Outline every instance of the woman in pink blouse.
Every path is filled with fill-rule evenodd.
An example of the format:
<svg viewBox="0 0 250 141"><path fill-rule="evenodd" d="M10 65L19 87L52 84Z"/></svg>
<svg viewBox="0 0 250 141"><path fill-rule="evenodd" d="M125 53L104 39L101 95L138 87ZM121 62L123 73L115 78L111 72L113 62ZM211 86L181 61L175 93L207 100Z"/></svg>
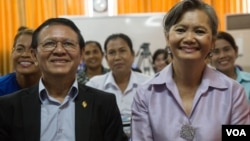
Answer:
<svg viewBox="0 0 250 141"><path fill-rule="evenodd" d="M249 111L249 107L244 89L240 84L206 65L205 61L214 46L218 24L218 20L215 12L212 7L200 0L182 0L171 9L164 18L164 27L166 40L173 57L171 64L166 67L152 79L139 87L135 96L132 106L132 141L184 141L188 140L197 141L222 141L222 136L221 130L223 124L250 124Z"/></svg>

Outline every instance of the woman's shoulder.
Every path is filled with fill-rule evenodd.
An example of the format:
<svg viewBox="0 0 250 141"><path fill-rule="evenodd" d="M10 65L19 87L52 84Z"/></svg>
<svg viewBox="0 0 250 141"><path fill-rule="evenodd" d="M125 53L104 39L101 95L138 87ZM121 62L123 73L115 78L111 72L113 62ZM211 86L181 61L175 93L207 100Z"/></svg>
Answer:
<svg viewBox="0 0 250 141"><path fill-rule="evenodd" d="M101 81L105 81L107 78L108 76L109 78L110 72L106 72L106 73L98 75L96 75L89 79L92 81L97 81L95 82Z"/></svg>
<svg viewBox="0 0 250 141"><path fill-rule="evenodd" d="M14 72L7 74L0 77L0 83L3 82L5 82L11 80L16 80L16 73Z"/></svg>
<svg viewBox="0 0 250 141"><path fill-rule="evenodd" d="M240 71L241 74L250 81L250 73L245 71Z"/></svg>

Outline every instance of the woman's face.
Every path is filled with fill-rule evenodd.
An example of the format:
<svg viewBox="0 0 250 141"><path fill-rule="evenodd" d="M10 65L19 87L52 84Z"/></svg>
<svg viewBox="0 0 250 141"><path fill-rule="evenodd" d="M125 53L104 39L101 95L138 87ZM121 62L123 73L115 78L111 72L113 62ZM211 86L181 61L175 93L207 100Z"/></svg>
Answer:
<svg viewBox="0 0 250 141"><path fill-rule="evenodd" d="M164 67L168 65L167 63L167 59L165 59L165 57L164 53L160 53L162 54L159 54L156 58L154 62L154 66L155 72L157 72L161 71Z"/></svg>
<svg viewBox="0 0 250 141"><path fill-rule="evenodd" d="M227 41L223 39L219 39L215 41L215 46L211 59L211 64L218 70L223 72L227 71L234 70L234 67L235 61L237 57L237 53L233 48L231 44Z"/></svg>
<svg viewBox="0 0 250 141"><path fill-rule="evenodd" d="M166 35L166 39L169 44L173 57L173 60L184 61L200 61L204 62L205 59L212 48L214 44L210 22L208 17L205 12L204 12L200 10L191 10L193 11L188 11L182 15L182 16L178 22L170 28L170 30Z"/></svg>
<svg viewBox="0 0 250 141"><path fill-rule="evenodd" d="M17 74L28 75L35 73L40 73L40 69L39 69L38 65L35 64L34 60L31 55L30 44L31 46L32 35L24 34L18 37L12 53L12 58L14 70L15 70Z"/></svg>
<svg viewBox="0 0 250 141"><path fill-rule="evenodd" d="M111 40L110 40L107 45L106 55L106 59L110 68L114 74L116 74L121 75L130 71L131 71L131 67L134 59L134 55L131 51L126 41L121 38L116 38Z"/></svg>
<svg viewBox="0 0 250 141"><path fill-rule="evenodd" d="M101 50L99 48L95 43L90 43L86 45L85 46L83 49L83 58L84 62L87 67L88 68L96 69L95 68L101 67L102 64L103 54Z"/></svg>

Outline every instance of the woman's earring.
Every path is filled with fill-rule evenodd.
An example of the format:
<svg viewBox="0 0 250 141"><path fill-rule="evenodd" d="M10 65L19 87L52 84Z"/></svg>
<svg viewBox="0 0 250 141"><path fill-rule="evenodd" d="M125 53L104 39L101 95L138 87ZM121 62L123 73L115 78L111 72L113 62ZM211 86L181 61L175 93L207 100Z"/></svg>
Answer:
<svg viewBox="0 0 250 141"><path fill-rule="evenodd" d="M212 57L213 55L213 50L211 50L208 55L210 56L208 57Z"/></svg>
<svg viewBox="0 0 250 141"><path fill-rule="evenodd" d="M172 53L168 45L166 48L166 49L169 55L170 54Z"/></svg>

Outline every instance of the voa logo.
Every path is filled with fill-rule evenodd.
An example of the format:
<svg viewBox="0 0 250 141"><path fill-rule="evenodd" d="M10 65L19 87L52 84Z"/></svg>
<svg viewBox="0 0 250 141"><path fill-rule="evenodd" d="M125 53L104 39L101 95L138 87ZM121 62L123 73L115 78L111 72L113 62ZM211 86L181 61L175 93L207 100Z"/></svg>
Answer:
<svg viewBox="0 0 250 141"><path fill-rule="evenodd" d="M231 136L246 136L246 133L244 129L239 130L241 129L226 129L227 135L229 136L233 135Z"/></svg>

